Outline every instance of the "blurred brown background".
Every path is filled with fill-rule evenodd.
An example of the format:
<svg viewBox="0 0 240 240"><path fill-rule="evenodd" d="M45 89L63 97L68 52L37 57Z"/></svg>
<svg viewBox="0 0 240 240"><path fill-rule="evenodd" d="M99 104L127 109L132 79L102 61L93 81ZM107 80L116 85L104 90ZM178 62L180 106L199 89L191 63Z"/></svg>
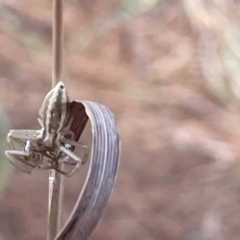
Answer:
<svg viewBox="0 0 240 240"><path fill-rule="evenodd" d="M240 166L239 162L240 124L239 106L240 88L239 74L240 46L239 2L232 0L198 0L120 0L66 0L64 6L65 44L64 61L64 80L71 99L84 99L99 102L107 105L115 115L120 131L122 142L121 162L114 191L102 217L90 240L226 240L240 240ZM40 240L45 239L47 212L48 172L35 170L30 176L10 166L4 156L5 136L10 128L36 128L38 110L51 85L51 32L52 0L35 1L31 0L0 0L0 7L0 123L1 145L0 182L1 191L0 206L0 240ZM87 170L83 168L74 176L66 181L64 220L70 215ZM90 142L90 133L86 132L82 141Z"/></svg>

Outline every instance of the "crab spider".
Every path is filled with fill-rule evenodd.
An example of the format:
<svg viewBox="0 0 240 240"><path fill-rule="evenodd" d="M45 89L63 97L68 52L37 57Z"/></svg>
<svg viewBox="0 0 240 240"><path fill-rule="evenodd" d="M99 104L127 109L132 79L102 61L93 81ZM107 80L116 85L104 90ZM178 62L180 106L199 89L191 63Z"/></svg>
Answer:
<svg viewBox="0 0 240 240"><path fill-rule="evenodd" d="M67 176L70 176L78 169L79 165L86 163L88 155L88 147L74 140L74 133L70 129L71 121L67 123L69 119L69 99L63 83L59 82L46 96L39 111L40 118L38 120L41 126L41 130L10 130L10 131L7 137L7 141L11 149L4 152L11 163L26 172L31 172L32 168L37 167L43 169L53 169ZM64 155L63 162L70 165L69 159L72 159L75 166L71 171L67 172L63 171L58 168L58 163L61 162L60 158ZM76 154L69 149L73 146L83 148L84 152L83 160ZM18 143L24 150L15 150L15 143ZM43 156L48 158L48 164L43 164ZM65 138L66 134L71 138Z"/></svg>

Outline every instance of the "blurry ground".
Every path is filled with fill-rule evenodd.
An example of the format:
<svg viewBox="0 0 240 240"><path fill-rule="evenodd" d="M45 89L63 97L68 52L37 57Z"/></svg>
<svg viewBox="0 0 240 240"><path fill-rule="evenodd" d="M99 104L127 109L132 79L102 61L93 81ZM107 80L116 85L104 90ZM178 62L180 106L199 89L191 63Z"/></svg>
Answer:
<svg viewBox="0 0 240 240"><path fill-rule="evenodd" d="M114 112L119 127L122 141L122 155L116 186L102 218L90 239L119 240L222 240L240 240L240 167L239 163L240 125L240 117L235 108L227 108L206 89L200 69L196 46L197 33L193 30L180 0L166 1L143 13L120 20L116 17L123 8L119 8L111 17L108 12L119 4L120 0L107 0L83 1L71 0L66 2L64 7L66 36L64 61L65 81L71 99L85 99L106 104ZM0 7L0 102L10 116L12 128L28 128L36 125L37 112L44 97L51 85L51 1L2 0ZM36 171L29 176L15 169L8 180L2 194L0 204L0 230L1 240L17 239L22 240L40 240L45 239L47 206L47 172ZM65 219L71 211L84 176L75 176L67 181ZM90 141L86 133L85 140Z"/></svg>

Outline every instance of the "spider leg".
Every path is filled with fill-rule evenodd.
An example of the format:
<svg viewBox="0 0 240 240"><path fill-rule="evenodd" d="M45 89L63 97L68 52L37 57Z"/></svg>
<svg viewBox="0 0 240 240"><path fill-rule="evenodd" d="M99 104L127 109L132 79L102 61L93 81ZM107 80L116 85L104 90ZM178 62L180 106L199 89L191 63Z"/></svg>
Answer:
<svg viewBox="0 0 240 240"><path fill-rule="evenodd" d="M25 151L11 150L7 150L9 151L5 151L5 155L6 155L8 159L12 164L20 169L25 172L30 173L33 168L37 166L38 162L42 160L41 156L39 154L38 156L35 160L34 156L30 153ZM32 160L32 164L31 162Z"/></svg>
<svg viewBox="0 0 240 240"><path fill-rule="evenodd" d="M67 138L64 136L69 135L70 135L70 138L68 139L74 140L75 136L74 132L70 130L69 130L66 128L62 130L61 134L60 139L63 138Z"/></svg>
<svg viewBox="0 0 240 240"><path fill-rule="evenodd" d="M41 118L37 118L37 119L39 123L42 128L44 127L43 124L43 120Z"/></svg>
<svg viewBox="0 0 240 240"><path fill-rule="evenodd" d="M82 165L86 164L88 157L88 146L76 141L70 139L64 138L66 137L61 137L60 140L62 143L71 145L72 146L79 147L83 149L84 149L84 154L82 162Z"/></svg>
<svg viewBox="0 0 240 240"><path fill-rule="evenodd" d="M69 117L64 128L62 129L62 133L67 132L72 130L70 130L73 120L75 119L71 116L69 116Z"/></svg>
<svg viewBox="0 0 240 240"><path fill-rule="evenodd" d="M73 175L74 172L78 169L80 164L82 164L82 162L81 158L70 150L65 147L61 145L58 146L61 151L66 155L75 161L76 163L75 167L70 171L68 172L66 176L70 176Z"/></svg>
<svg viewBox="0 0 240 240"><path fill-rule="evenodd" d="M58 172L68 177L72 176L72 174L78 169L75 169L76 167L72 170L68 172L64 171L60 169L56 166L52 165L40 165L38 168L46 170L49 169L53 169Z"/></svg>
<svg viewBox="0 0 240 240"><path fill-rule="evenodd" d="M56 161L56 158L53 153L49 152L49 153L46 151L38 150L36 150L34 151L46 157L55 161Z"/></svg>
<svg viewBox="0 0 240 240"><path fill-rule="evenodd" d="M71 158L75 161L78 162L82 162L81 158L78 156L73 152L67 148L61 145L59 145L58 148L66 155Z"/></svg>
<svg viewBox="0 0 240 240"><path fill-rule="evenodd" d="M8 134L6 139L8 144L11 149L15 149L14 143L16 143L20 145L20 146L24 146L24 145L27 139L28 140L33 139L37 139L37 137L39 134L40 133L39 130L10 130Z"/></svg>

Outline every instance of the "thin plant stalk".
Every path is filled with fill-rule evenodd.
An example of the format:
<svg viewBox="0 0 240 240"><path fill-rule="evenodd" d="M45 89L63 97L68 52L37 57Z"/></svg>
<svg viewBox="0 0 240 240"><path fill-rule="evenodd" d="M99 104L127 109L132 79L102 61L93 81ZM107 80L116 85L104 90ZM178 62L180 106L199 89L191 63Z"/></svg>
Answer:
<svg viewBox="0 0 240 240"><path fill-rule="evenodd" d="M48 223L47 240L53 240L57 234L60 230L62 225L62 216L63 194L63 176L58 172L54 170L49 170L49 192L48 215ZM52 40L52 47L53 51L52 64L52 88L62 79L62 57L63 35L63 0L53 0L53 17ZM61 166L56 166L62 169L63 167L61 163Z"/></svg>
<svg viewBox="0 0 240 240"><path fill-rule="evenodd" d="M52 58L52 84L53 88L61 79L62 81L62 59L63 39L63 0L53 0L53 23L52 42L53 40L52 47L53 51Z"/></svg>

